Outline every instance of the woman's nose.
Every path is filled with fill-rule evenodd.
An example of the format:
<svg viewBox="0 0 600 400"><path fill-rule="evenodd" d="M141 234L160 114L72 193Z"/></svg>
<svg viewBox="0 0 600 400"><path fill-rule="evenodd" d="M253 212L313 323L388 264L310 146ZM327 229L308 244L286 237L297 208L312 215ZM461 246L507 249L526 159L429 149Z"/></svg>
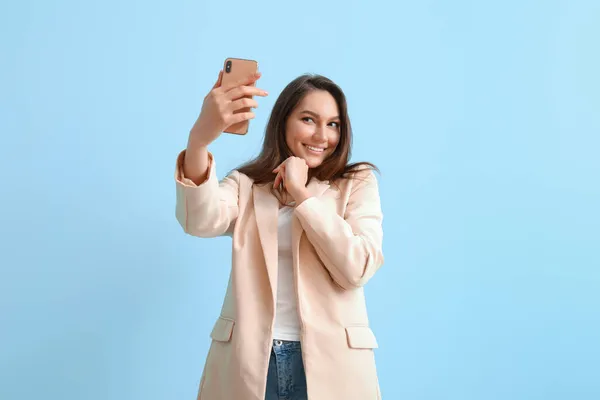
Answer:
<svg viewBox="0 0 600 400"><path fill-rule="evenodd" d="M326 131L324 127L318 126L317 126L313 135L314 139L317 141L326 141L327 137L326 136Z"/></svg>

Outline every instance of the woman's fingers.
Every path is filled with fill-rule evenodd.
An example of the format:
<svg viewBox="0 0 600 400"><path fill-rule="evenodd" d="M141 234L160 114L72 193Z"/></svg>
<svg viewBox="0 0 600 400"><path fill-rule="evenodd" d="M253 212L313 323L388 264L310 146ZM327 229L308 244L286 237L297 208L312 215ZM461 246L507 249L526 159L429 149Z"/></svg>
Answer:
<svg viewBox="0 0 600 400"><path fill-rule="evenodd" d="M237 123L255 118L255 114L252 112L243 112L239 113L235 113L228 117L226 121L225 121L228 127L229 126Z"/></svg>
<svg viewBox="0 0 600 400"><path fill-rule="evenodd" d="M275 168L272 172L277 173L283 168L285 162L286 161L282 162L279 166Z"/></svg>
<svg viewBox="0 0 600 400"><path fill-rule="evenodd" d="M285 187L285 174L283 170L279 172L278 173L275 179L273 187L276 189L277 188L281 185L284 185Z"/></svg>
<svg viewBox="0 0 600 400"><path fill-rule="evenodd" d="M280 171L282 171L283 172L287 162L292 158L290 157L288 158L282 162L279 166L275 168L272 172L277 173Z"/></svg>
<svg viewBox="0 0 600 400"><path fill-rule="evenodd" d="M272 171L277 174L274 183L273 187L276 188L282 183L286 184L285 183L284 179L285 173L285 161Z"/></svg>
<svg viewBox="0 0 600 400"><path fill-rule="evenodd" d="M240 99L232 102L229 106L230 110L234 112L241 109L246 108L258 108L258 104L255 100L248 98L242 98Z"/></svg>
<svg viewBox="0 0 600 400"><path fill-rule="evenodd" d="M248 96L257 96L266 97L268 94L268 92L262 89L252 86L239 86L232 89L226 93L225 97L232 101Z"/></svg>
<svg viewBox="0 0 600 400"><path fill-rule="evenodd" d="M273 185L274 186L272 187L276 189L280 184L282 180L282 177L280 173L278 173L275 178Z"/></svg>

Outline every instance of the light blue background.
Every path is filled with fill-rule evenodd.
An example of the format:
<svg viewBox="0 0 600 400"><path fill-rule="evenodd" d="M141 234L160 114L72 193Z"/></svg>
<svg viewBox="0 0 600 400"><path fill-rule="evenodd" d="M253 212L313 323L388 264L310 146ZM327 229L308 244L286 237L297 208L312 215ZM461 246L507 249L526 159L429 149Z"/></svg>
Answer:
<svg viewBox="0 0 600 400"><path fill-rule="evenodd" d="M346 90L355 134L354 160L373 160L381 169L386 264L366 288L372 324L382 348L376 351L383 395L386 400L584 400L600 398L600 75L600 3L593 1L305 1L301 2L191 1L30 1L3 2L0 12L1 73L0 84L1 179L0 216L0 399L115 400L194 399L209 341L209 332L220 309L229 271L230 239L202 240L185 235L175 220L173 172L176 154L185 146L188 133L225 57L256 58L264 75L259 85L272 94L261 102L248 137L224 135L212 146L221 176L258 152L268 113L283 86L302 72L316 72L331 77Z"/></svg>

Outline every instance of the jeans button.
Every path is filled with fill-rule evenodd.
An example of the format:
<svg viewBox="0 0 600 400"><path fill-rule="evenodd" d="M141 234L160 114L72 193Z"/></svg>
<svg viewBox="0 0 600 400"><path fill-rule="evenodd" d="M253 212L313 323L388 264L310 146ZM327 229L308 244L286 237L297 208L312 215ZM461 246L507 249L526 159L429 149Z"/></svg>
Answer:
<svg viewBox="0 0 600 400"><path fill-rule="evenodd" d="M275 342L276 346L280 346L282 345L282 341L280 340L276 340Z"/></svg>

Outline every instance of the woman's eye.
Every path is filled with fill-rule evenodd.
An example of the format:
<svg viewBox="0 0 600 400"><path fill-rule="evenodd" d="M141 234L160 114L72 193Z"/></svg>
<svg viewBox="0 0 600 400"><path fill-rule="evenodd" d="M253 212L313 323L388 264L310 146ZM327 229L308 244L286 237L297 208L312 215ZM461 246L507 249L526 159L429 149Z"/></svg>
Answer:
<svg viewBox="0 0 600 400"><path fill-rule="evenodd" d="M314 120L310 117L303 117L302 120L306 122L312 121Z"/></svg>
<svg viewBox="0 0 600 400"><path fill-rule="evenodd" d="M340 127L340 124L337 122L333 122L330 124L334 124L335 127L338 128Z"/></svg>

